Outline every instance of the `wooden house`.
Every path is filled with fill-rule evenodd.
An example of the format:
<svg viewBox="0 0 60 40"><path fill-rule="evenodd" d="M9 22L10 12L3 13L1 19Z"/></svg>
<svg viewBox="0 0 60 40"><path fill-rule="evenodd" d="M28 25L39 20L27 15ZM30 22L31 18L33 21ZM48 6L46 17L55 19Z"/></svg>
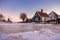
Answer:
<svg viewBox="0 0 60 40"><path fill-rule="evenodd" d="M58 14L53 11L49 13L50 23L57 23L58 15Z"/></svg>
<svg viewBox="0 0 60 40"><path fill-rule="evenodd" d="M40 10L42 11L36 11L36 12L32 19L33 22L42 22L47 21L49 16L48 17L47 13L43 12L43 9Z"/></svg>

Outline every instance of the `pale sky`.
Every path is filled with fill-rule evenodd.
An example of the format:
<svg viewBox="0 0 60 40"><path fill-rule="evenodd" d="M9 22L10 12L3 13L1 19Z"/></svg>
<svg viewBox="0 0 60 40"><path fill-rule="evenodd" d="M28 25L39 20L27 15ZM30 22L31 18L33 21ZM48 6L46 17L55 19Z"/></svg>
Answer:
<svg viewBox="0 0 60 40"><path fill-rule="evenodd" d="M15 22L15 21L18 22L16 21L21 21L21 19L19 19L19 14L23 12L25 12L27 14L28 18L32 18L36 11L40 11L42 8L44 11L45 12L48 14L52 11L54 11L58 14L60 15L60 0L0 0L0 13L4 15L7 20L8 17L12 18L10 19Z"/></svg>

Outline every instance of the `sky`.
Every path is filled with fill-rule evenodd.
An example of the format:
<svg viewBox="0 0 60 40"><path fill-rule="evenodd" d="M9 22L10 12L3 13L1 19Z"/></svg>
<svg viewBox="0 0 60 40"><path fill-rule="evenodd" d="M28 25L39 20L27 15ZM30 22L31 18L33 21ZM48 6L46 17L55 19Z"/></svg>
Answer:
<svg viewBox="0 0 60 40"><path fill-rule="evenodd" d="M3 14L7 20L8 17L9 19L10 17L13 22L21 21L21 19L19 19L20 12L21 13L26 13L28 18L32 18L36 11L41 11L39 10L44 9L42 10L48 14L52 11L54 11L58 14L60 15L60 0L0 0L0 14Z"/></svg>

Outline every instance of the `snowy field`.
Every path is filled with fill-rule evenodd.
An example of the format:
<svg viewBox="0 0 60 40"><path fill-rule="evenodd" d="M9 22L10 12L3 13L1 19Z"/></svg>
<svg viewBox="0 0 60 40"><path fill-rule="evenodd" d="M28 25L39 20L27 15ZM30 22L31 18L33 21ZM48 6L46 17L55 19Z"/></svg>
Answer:
<svg viewBox="0 0 60 40"><path fill-rule="evenodd" d="M60 40L60 25L58 24L41 24L27 23L19 24L15 23L11 24L12 23L8 24L7 23L5 24L0 24L0 40Z"/></svg>

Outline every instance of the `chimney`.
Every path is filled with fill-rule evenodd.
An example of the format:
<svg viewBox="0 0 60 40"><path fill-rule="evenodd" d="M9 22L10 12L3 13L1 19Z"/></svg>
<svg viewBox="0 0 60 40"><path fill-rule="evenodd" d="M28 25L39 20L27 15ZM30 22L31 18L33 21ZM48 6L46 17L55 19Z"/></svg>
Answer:
<svg viewBox="0 0 60 40"><path fill-rule="evenodd" d="M41 9L41 13L43 13L43 9Z"/></svg>

